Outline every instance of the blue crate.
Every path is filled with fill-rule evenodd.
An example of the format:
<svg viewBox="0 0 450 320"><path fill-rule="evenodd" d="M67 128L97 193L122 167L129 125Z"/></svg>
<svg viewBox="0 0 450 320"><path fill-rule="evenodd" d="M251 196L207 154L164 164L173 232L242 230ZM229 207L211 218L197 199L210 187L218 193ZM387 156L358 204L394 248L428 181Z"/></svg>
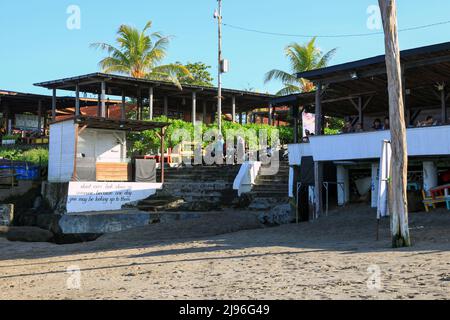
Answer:
<svg viewBox="0 0 450 320"><path fill-rule="evenodd" d="M0 169L15 170L17 180L22 181L36 180L40 178L40 173L39 166L33 165L25 166L27 165L1 165Z"/></svg>

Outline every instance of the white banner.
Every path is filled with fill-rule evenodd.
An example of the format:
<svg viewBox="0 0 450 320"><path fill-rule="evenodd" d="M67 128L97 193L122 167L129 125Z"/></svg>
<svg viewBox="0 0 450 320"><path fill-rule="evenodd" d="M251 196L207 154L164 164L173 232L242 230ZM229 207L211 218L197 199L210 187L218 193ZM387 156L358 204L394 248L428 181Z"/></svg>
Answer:
<svg viewBox="0 0 450 320"><path fill-rule="evenodd" d="M124 205L146 199L155 194L157 190L162 188L162 184L158 183L131 183L113 182L109 183L105 182L70 182L69 187L67 205L67 213L73 213L121 210Z"/></svg>
<svg viewBox="0 0 450 320"><path fill-rule="evenodd" d="M390 141L385 140L382 144L382 153L380 161L380 165L379 170L380 170L379 177L378 203L377 216L378 219L389 216L388 195L388 186L390 177L391 165L392 152L391 145Z"/></svg>
<svg viewBox="0 0 450 320"><path fill-rule="evenodd" d="M302 115L303 134L303 136L306 136L306 131L308 130L311 134L315 134L315 115L310 113L303 112Z"/></svg>

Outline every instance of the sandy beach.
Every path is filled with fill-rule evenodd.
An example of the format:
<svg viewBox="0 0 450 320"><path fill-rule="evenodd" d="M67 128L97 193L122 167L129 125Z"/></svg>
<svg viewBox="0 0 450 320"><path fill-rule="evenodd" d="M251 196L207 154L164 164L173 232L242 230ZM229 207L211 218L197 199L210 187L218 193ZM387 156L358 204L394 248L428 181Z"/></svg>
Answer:
<svg viewBox="0 0 450 320"><path fill-rule="evenodd" d="M384 299L450 299L450 212L439 210L429 214L412 214L410 226L414 244L412 248L394 250L390 248L389 220L382 221L380 229L380 241L375 242L376 230L375 212L364 207L355 206L334 211L314 223L267 228L258 224L252 215L243 220L230 213L167 225L162 224L103 236L95 242L61 246L44 243L12 243L0 237L0 299L7 299Z"/></svg>

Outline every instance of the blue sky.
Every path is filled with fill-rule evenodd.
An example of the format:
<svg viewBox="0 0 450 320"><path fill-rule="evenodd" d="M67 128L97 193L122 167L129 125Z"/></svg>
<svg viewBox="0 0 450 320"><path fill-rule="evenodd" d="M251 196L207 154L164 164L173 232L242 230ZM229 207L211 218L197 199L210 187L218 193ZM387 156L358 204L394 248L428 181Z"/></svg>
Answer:
<svg viewBox="0 0 450 320"><path fill-rule="evenodd" d="M130 24L142 28L149 19L154 22L153 30L173 36L166 62L189 62L201 61L213 66L212 70L215 75L217 44L217 27L213 15L217 0L134 0L122 1L100 0L34 0L18 0L12 1L0 0L0 89L44 93L48 91L32 86L33 83L99 71L97 63L105 55L89 47L90 42L113 42L119 24ZM377 4L377 0L347 0L343 1L329 0L314 1L298 0L223 0L223 22L248 28L282 33L301 34L349 34L374 32L367 27L367 7ZM273 36L251 33L224 27L224 55L231 61L231 72L224 76L224 85L229 88L276 92L280 87L280 83L263 84L263 74L274 67L288 71L289 67L283 53L283 48L292 41L304 43L308 38ZM398 0L400 29L409 27L450 20L450 0ZM320 38L317 43L323 51L337 47L338 51L331 64L336 64L382 54L384 49L382 35L358 38ZM450 24L430 28L400 33L400 44L403 49L450 41ZM68 30L65 23L69 16L66 12L68 5L78 5L81 10L81 30Z"/></svg>

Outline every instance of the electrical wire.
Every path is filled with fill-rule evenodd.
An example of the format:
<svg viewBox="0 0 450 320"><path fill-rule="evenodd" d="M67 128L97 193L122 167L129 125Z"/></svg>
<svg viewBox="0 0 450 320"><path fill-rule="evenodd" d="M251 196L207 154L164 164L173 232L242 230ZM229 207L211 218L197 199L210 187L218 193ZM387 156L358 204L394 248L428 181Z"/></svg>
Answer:
<svg viewBox="0 0 450 320"><path fill-rule="evenodd" d="M294 34L285 33L281 33L265 31L243 27L230 24L226 23L223 23L224 26L234 29L243 31L250 32L267 35L276 36L290 37L307 38L314 38L312 37L321 38L341 38L364 37L375 36L384 34L384 32L361 33L357 34L352 34L318 35ZM399 29L399 32L403 32L416 30L429 28L442 25L450 24L450 20L444 21L430 24L412 27L407 28Z"/></svg>

